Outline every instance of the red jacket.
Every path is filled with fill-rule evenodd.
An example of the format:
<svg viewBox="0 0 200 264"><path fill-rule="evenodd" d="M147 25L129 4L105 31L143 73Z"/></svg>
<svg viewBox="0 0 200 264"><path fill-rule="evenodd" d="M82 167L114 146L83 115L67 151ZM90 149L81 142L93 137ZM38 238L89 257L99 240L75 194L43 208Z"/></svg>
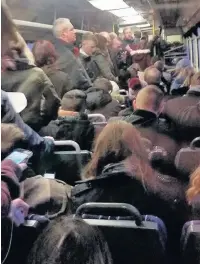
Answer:
<svg viewBox="0 0 200 264"><path fill-rule="evenodd" d="M17 164L10 160L3 160L1 163L1 218L8 216L10 209L10 205L12 200L19 197L20 192L19 185L19 179L21 175L21 171Z"/></svg>

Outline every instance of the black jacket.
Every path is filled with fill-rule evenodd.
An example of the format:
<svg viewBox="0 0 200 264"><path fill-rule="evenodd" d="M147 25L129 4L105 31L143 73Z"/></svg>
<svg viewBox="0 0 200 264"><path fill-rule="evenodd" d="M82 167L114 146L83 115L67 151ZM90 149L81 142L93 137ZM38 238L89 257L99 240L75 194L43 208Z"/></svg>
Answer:
<svg viewBox="0 0 200 264"><path fill-rule="evenodd" d="M89 56L85 56L84 54L80 53L80 59L86 71L92 82L93 83L97 78L101 76L101 73L99 68L97 64L93 59L93 58Z"/></svg>
<svg viewBox="0 0 200 264"><path fill-rule="evenodd" d="M47 124L56 117L58 106L59 108L60 101L54 88L51 82L42 69L37 67L31 66L26 63L16 63L16 70L8 70L2 73L1 80L1 87L3 91L10 92L19 92L23 93L26 97L27 101L27 106L20 114L24 122L32 128L37 131L43 126Z"/></svg>
<svg viewBox="0 0 200 264"><path fill-rule="evenodd" d="M176 135L174 130L171 130L167 123L163 120L159 119L154 113L148 111L142 110L136 110L133 114L128 117L125 117L125 120L135 126L140 132L142 137L146 138L150 140L153 146L158 146L162 147L167 151L169 160L172 161L174 160L176 154L179 149L178 145L176 141L177 135Z"/></svg>
<svg viewBox="0 0 200 264"><path fill-rule="evenodd" d="M180 141L186 142L190 142L191 141L196 137L200 136L200 109L197 104L200 104L200 90L194 89L190 89L185 96L175 98L171 100L168 100L165 106L163 113L165 117L168 121L174 127L177 132L179 136Z"/></svg>
<svg viewBox="0 0 200 264"><path fill-rule="evenodd" d="M144 184L135 176L131 176L127 173L123 163L118 163L116 164L110 164L106 166L96 179L87 180L78 182L76 186L72 189L71 196L74 212L81 204L89 202L104 202L127 203L133 205L139 210L141 214L149 214L158 216L166 222L169 221L177 221L174 215L178 216L179 212L182 215L178 217L183 217L185 205L185 187L177 180L168 176L155 176L153 187Z"/></svg>
<svg viewBox="0 0 200 264"><path fill-rule="evenodd" d="M59 98L62 99L62 98L66 92L70 91L73 87L70 79L68 74L59 70L50 68L51 67L46 66L42 68L52 83L56 91Z"/></svg>
<svg viewBox="0 0 200 264"><path fill-rule="evenodd" d="M73 53L73 45L70 45L61 40L57 39L54 42L55 47L58 54L59 54L59 58L57 62L57 65L60 70L68 74L69 75L74 89L86 90L93 85L89 77L80 60L80 58L76 57Z"/></svg>
<svg viewBox="0 0 200 264"><path fill-rule="evenodd" d="M87 108L91 114L94 113L98 113L102 114L107 118L105 119L109 119L109 117L117 116L119 112L121 109L120 105L117 101L112 99L111 95L109 93L102 89L94 88L92 88L87 90Z"/></svg>
<svg viewBox="0 0 200 264"><path fill-rule="evenodd" d="M74 116L70 116L60 117L56 120L51 121L48 125L49 126L44 127L40 130L39 134L43 136L50 136L54 138L56 140L72 140L77 142L80 146L82 150L91 150L92 145L94 137L94 127L90 121L88 119L87 115L82 113L83 114L78 114Z"/></svg>

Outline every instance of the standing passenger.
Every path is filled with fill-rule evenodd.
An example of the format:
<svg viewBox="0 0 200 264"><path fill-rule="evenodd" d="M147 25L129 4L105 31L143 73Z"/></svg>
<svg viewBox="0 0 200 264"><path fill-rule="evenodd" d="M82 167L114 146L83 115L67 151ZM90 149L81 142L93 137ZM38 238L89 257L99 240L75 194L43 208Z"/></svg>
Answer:
<svg viewBox="0 0 200 264"><path fill-rule="evenodd" d="M32 51L35 58L35 62L38 67L42 68L51 81L60 99L62 99L63 95L67 92L72 89L72 87L68 74L65 73L61 71L57 68L56 61L58 58L54 45L49 41L45 40L39 40L34 44L33 49Z"/></svg>
<svg viewBox="0 0 200 264"><path fill-rule="evenodd" d="M82 40L82 46L80 50L80 58L85 69L92 82L94 82L99 76L100 78L100 72L99 68L97 64L94 60L92 56L96 50L97 44L97 39L94 34L90 33L86 34L84 34Z"/></svg>
<svg viewBox="0 0 200 264"><path fill-rule="evenodd" d="M74 90L75 89L87 90L88 88L92 86L92 83L90 79L79 58L75 55L74 48L74 42L76 41L76 37L75 30L69 19L65 18L58 18L54 23L53 28L53 32L55 39L56 37L55 43L55 47L57 51L59 56L58 63L58 68L62 71L68 73L71 79Z"/></svg>
<svg viewBox="0 0 200 264"><path fill-rule="evenodd" d="M99 34L96 35L98 43L96 51L94 55L94 59L97 64L99 68L101 73L101 77L103 77L111 81L113 81L117 82L118 80L114 74L114 69L113 64L110 58L109 52L108 51L107 42L106 38Z"/></svg>

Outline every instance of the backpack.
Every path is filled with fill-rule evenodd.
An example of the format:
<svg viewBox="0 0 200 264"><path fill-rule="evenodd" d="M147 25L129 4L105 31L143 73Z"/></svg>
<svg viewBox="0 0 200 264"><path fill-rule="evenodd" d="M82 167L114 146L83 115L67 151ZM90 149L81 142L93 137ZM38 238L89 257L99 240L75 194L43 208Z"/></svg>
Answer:
<svg viewBox="0 0 200 264"><path fill-rule="evenodd" d="M31 178L29 178L22 182L20 187L21 191L20 197L30 206L29 213L31 214L46 215L50 219L56 218L58 216L64 214L70 214L70 208L69 197L72 187L64 182L54 179L48 179L43 177L39 175Z"/></svg>

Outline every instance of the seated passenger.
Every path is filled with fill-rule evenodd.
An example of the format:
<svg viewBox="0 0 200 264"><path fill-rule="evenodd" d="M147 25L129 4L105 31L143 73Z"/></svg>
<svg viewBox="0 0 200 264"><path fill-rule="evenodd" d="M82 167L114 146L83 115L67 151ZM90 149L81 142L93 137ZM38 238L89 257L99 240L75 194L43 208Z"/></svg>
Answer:
<svg viewBox="0 0 200 264"><path fill-rule="evenodd" d="M57 68L56 62L58 58L54 45L49 41L45 40L41 40L36 42L35 43L32 50L35 60L36 65L42 69L46 74L49 78L54 86L59 98L62 99L63 95L67 92L72 89L72 85L70 80L69 75L61 71Z"/></svg>
<svg viewBox="0 0 200 264"><path fill-rule="evenodd" d="M128 83L129 89L129 99L131 106L119 112L119 116L125 117L130 115L133 114L134 109L133 108L133 100L135 100L139 91L143 88L142 87L141 83L139 79L135 77L136 78L131 78Z"/></svg>
<svg viewBox="0 0 200 264"><path fill-rule="evenodd" d="M86 71L92 82L94 82L101 74L100 70L97 64L93 58L92 56L94 53L96 49L97 44L97 40L94 34L88 33L87 33L83 35L82 41L82 45L80 51L80 56L79 54L82 63Z"/></svg>
<svg viewBox="0 0 200 264"><path fill-rule="evenodd" d="M141 89L137 95L136 100L133 101L133 106L134 110L133 114L125 118L126 121L130 123L134 126L138 128L141 133L142 137L146 138L150 140L153 146L158 146L162 147L167 151L169 160L173 162L175 157L177 150L178 152L178 147L175 140L172 139L176 136L169 130L167 126L163 120L159 119L159 116L162 111L164 103L163 99L164 95L161 90L159 90L157 86L150 85Z"/></svg>
<svg viewBox="0 0 200 264"><path fill-rule="evenodd" d="M196 137L200 135L199 124L199 114L198 105L200 98L200 72L197 72L191 79L191 84L189 89L186 95L181 97L179 97L169 100L166 104L163 112L166 118L175 125L175 127L178 132L180 139L184 141L190 141L194 139ZM189 111L190 108L192 108L192 112ZM190 114L193 113L192 115Z"/></svg>
<svg viewBox="0 0 200 264"><path fill-rule="evenodd" d="M84 221L80 219L74 218L70 218L64 217L60 217L50 222L48 225L39 236L34 245L29 255L27 264L43 264L47 263L52 264L68 264L66 263L73 264L112 264L112 259L109 250L108 246L101 233L98 229L89 225Z"/></svg>
<svg viewBox="0 0 200 264"><path fill-rule="evenodd" d="M160 84L161 82L161 76L162 76L160 71L156 68L151 66L152 67L147 68L144 73L144 80L147 84L148 85L154 85L158 87L163 93L166 93L165 88Z"/></svg>
<svg viewBox="0 0 200 264"><path fill-rule="evenodd" d="M112 99L111 93L112 91L112 85L109 81L104 78L98 78L94 83L94 87L87 90L87 110L88 108L90 114L94 114L97 113L102 114L108 119L113 116L119 115L118 114L121 109L120 105L116 100Z"/></svg>
<svg viewBox="0 0 200 264"><path fill-rule="evenodd" d="M63 96L60 109L58 111L58 116L57 120L52 121L45 127L40 130L39 134L43 136L50 136L57 140L72 140L77 142L80 146L82 150L90 150L93 142L94 136L94 127L88 119L87 115L84 112L86 108L86 95L83 91L77 90L73 90L68 92Z"/></svg>
<svg viewBox="0 0 200 264"><path fill-rule="evenodd" d="M161 79L162 83L166 86L167 90L168 95L170 92L171 83L172 79L171 74L167 72L165 72L165 66L163 61L158 60L158 61L155 62L154 65L161 73L162 74Z"/></svg>
<svg viewBox="0 0 200 264"><path fill-rule="evenodd" d="M58 69L68 74L70 77L72 84L73 88L76 89L86 90L93 85L88 75L76 53L74 48L74 44L76 40L76 37L75 30L69 19L65 18L58 18L54 23L53 28L53 32L55 39L55 40L54 44L59 57L57 63Z"/></svg>
<svg viewBox="0 0 200 264"><path fill-rule="evenodd" d="M28 103L26 108L22 111L21 116L24 122L32 128L37 131L43 126L49 123L49 121L55 118L57 110L59 106L60 101L52 84L49 79L43 71L39 68L35 67L32 63L32 58L27 57L26 44L20 35L18 33L18 42L10 42L10 47L6 55L11 59L6 58L5 60L9 62L6 69L2 74L1 79L1 87L3 91L10 92L22 92L26 97Z"/></svg>
<svg viewBox="0 0 200 264"><path fill-rule="evenodd" d="M147 153L143 144L143 141L138 132L133 126L123 121L110 122L102 131L99 135L94 146L92 159L88 164L85 169L82 176L84 180L76 185L72 190L71 196L73 204L73 210L75 211L77 207L84 203L91 202L107 202L126 203L134 205L142 214L150 214L155 215L166 221L175 223L178 219L173 216L177 215L179 219L183 217L184 212L183 208L185 197L184 189L181 183L175 179L168 176L159 176L151 167L148 160ZM179 203L174 202L179 200Z"/></svg>
<svg viewBox="0 0 200 264"><path fill-rule="evenodd" d="M114 74L114 69L113 64L110 57L108 50L107 43L108 43L105 37L101 36L100 34L96 34L97 42L97 48L94 54L94 59L97 64L99 68L101 77L103 77L111 81L113 81L117 82L118 80L118 79Z"/></svg>
<svg viewBox="0 0 200 264"><path fill-rule="evenodd" d="M171 85L171 87L170 91L172 95L184 95L188 90L191 83L191 79L195 72L194 73L194 68L190 67L186 67L186 68L179 69L178 72L179 72L173 81Z"/></svg>
<svg viewBox="0 0 200 264"><path fill-rule="evenodd" d="M189 204L190 204L192 211L192 219L195 220L199 220L200 218L200 166L199 166L190 177L190 183L189 187L187 191L187 199Z"/></svg>

